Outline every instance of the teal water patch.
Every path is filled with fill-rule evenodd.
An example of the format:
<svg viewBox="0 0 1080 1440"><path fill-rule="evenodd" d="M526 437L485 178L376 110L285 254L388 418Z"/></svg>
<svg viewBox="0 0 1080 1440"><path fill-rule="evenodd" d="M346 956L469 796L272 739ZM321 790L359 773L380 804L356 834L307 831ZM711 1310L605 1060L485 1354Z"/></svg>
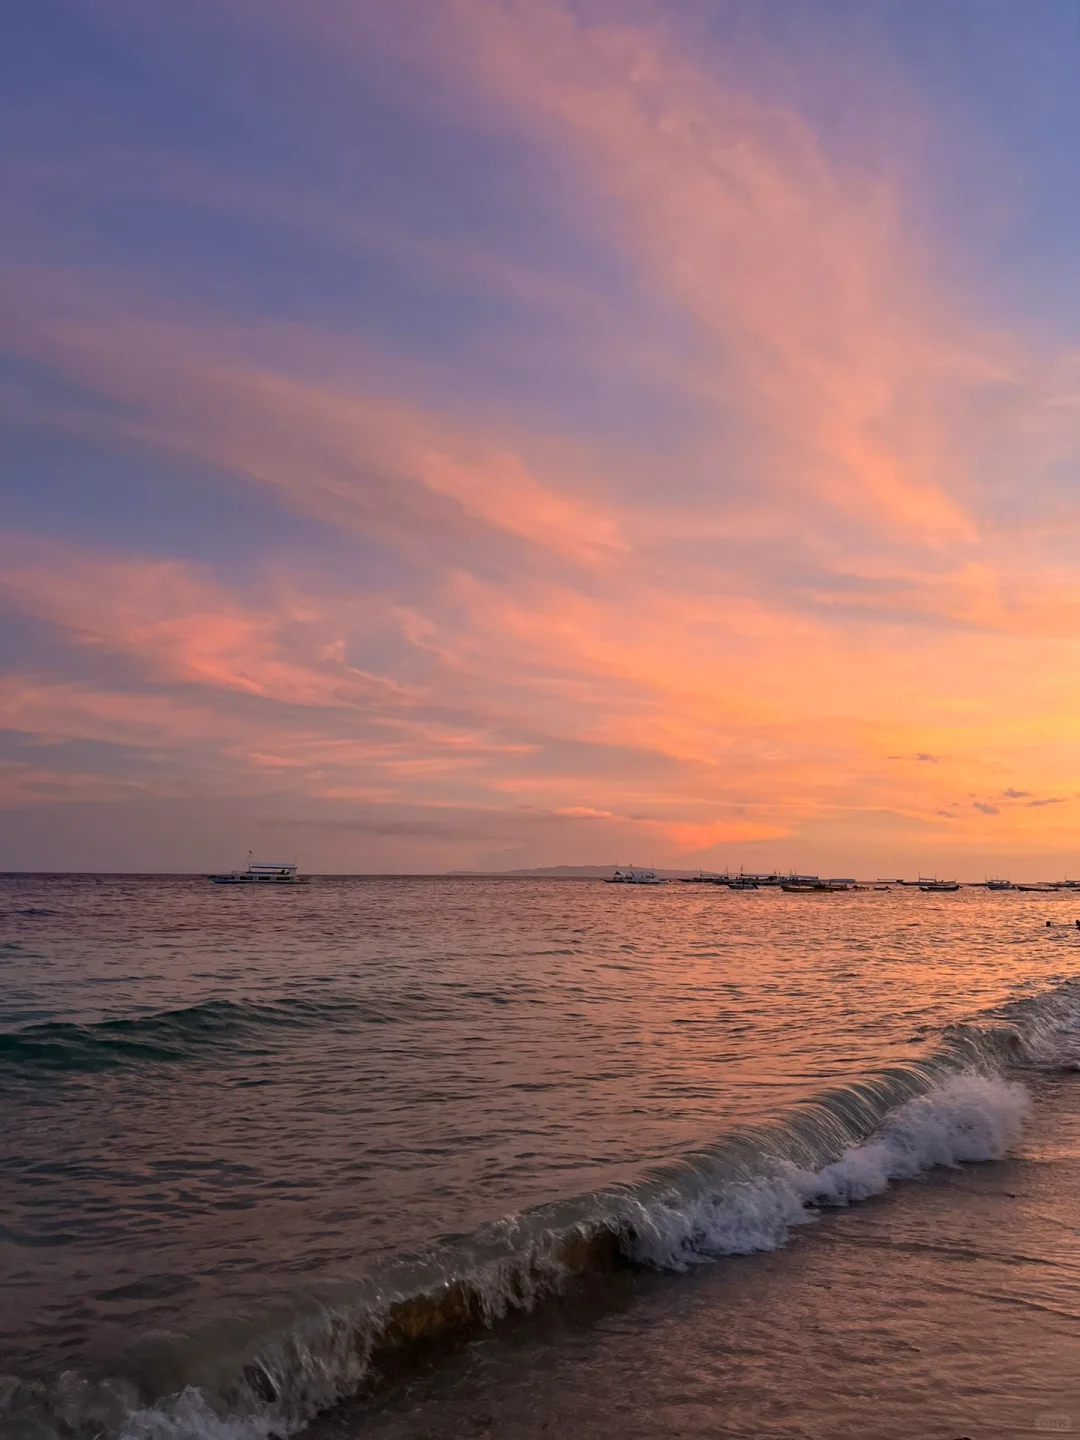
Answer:
<svg viewBox="0 0 1080 1440"><path fill-rule="evenodd" d="M345 1000L334 1003L297 998L286 1001L261 1003L209 1000L192 1006L139 1016L109 1019L90 1024L47 1020L0 1033L0 1071L27 1068L37 1071L93 1073L144 1063L182 1063L209 1051L224 1048L257 1054L272 1032L330 1024L356 1008Z"/></svg>

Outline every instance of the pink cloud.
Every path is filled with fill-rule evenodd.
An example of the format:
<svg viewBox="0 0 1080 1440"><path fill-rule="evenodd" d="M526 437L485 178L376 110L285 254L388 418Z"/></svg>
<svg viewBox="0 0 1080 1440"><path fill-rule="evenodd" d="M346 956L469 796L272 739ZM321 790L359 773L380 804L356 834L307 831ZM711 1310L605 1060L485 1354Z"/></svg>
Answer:
<svg viewBox="0 0 1080 1440"><path fill-rule="evenodd" d="M63 626L81 643L140 657L148 672L162 678L248 692L298 704L335 702L335 680L311 665L289 664L278 642L283 616L268 617L255 608L242 608L233 597L207 579L199 580L189 567L173 561L130 559L107 562L57 547L32 567L13 559L0 576L0 587L25 611Z"/></svg>
<svg viewBox="0 0 1080 1440"><path fill-rule="evenodd" d="M627 549L616 514L582 497L574 474L537 475L509 437L443 417L402 398L383 395L355 382L312 382L251 359L228 333L116 312L70 277L63 283L42 274L24 274L5 305L8 325L25 352L53 364L127 410L131 418L111 421L112 429L206 461L272 488L287 504L323 520L384 540L414 555L419 547L445 549L447 541L493 551L510 537L528 550L595 567ZM283 349L320 348L318 339L293 333L277 338Z"/></svg>
<svg viewBox="0 0 1080 1440"><path fill-rule="evenodd" d="M746 90L723 89L652 29L584 21L559 2L507 6L497 0L456 0L433 35L442 65L447 53L496 92L524 126L546 123L578 161L583 176L580 209L697 323L708 348L696 384L710 402L734 403L768 427L768 484L926 541L973 540L974 524L950 484L951 450L933 397L948 378L985 372L985 355L960 333L939 299L920 277L921 259L903 232L897 195L885 184L861 182L832 163L800 118L759 102ZM595 194L608 198L618 218L602 222Z"/></svg>
<svg viewBox="0 0 1080 1440"><path fill-rule="evenodd" d="M613 458L613 445L468 407L434 371L411 394L403 366L335 336L173 308L112 276L19 275L7 309L14 345L112 403L108 413L58 415L73 430L136 440L263 486L264 497L406 559L412 578L376 589L332 575L301 580L279 561L246 583L203 565L11 538L1 550L0 585L12 607L56 629L95 680L21 671L0 681L0 723L41 742L90 741L130 749L159 768L138 783L164 794L189 788L288 797L325 806L427 807L453 836L449 815L479 815L470 832L514 838L525 810L580 831L651 840L661 859L783 840L848 844L881 829L912 842L983 845L988 824L955 796L1000 794L1013 781L1053 797L1080 787L1073 734L1080 695L1072 638L1080 618L1080 576L1067 557L1049 564L1046 550L1076 518L1045 478L1076 441L1075 367L1008 336L988 338L947 303L911 234L899 186L867 182L831 157L803 119L719 83L660 33L577 21L566 5L447 0L429 58L497 99L500 120L552 148L579 187L564 199L583 230L631 267L643 294L677 310L697 340L664 369L692 417L666 453ZM996 519L976 463L981 444L1033 465L1023 502L1038 524L1010 528ZM1028 850L1067 838L1067 819L1049 802L1003 810L990 829ZM604 305L580 308L599 354L611 355L622 332ZM346 55L353 11L294 11L292 24L328 25ZM30 766L10 784L111 790L108 777L57 779ZM355 232L337 204L298 218L345 244ZM578 292L536 283L533 298L566 314ZM485 258L459 247L442 263L479 281ZM234 196L263 213L288 211L289 195ZM529 290L530 278L512 265L493 279L496 290ZM936 765L890 763L894 755L939 757ZM975 401L1009 393L988 419Z"/></svg>

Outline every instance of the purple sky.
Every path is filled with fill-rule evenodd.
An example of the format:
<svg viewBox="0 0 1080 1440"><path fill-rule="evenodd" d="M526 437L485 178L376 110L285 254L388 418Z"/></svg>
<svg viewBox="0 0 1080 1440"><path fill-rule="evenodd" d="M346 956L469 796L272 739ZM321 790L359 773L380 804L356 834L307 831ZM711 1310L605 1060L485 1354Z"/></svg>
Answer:
<svg viewBox="0 0 1080 1440"><path fill-rule="evenodd" d="M205 869L294 854L309 871L389 871L603 862L1032 875L1077 871L1080 578L1080 190L1076 177L1080 11L1071 1L723 0L351 0L259 1L12 0L0 64L3 121L0 587L0 869Z"/></svg>

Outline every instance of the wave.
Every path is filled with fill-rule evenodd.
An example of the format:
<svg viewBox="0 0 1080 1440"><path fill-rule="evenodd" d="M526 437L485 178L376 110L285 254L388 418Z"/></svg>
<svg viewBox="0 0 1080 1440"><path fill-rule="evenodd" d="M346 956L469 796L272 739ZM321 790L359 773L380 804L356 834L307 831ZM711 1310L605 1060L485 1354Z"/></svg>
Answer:
<svg viewBox="0 0 1080 1440"><path fill-rule="evenodd" d="M944 1045L998 1062L1021 1068L1060 1070L1080 1070L1080 980L1068 980L1049 991L1019 999L988 1011L979 1021L948 1027L943 1034Z"/></svg>
<svg viewBox="0 0 1080 1440"><path fill-rule="evenodd" d="M269 1031L322 1024L349 1008L348 1002L316 1001L300 998L264 1003L213 999L191 1006L139 1016L104 1020L90 1024L59 1021L38 1022L0 1033L0 1073L28 1067L35 1071L91 1073L147 1062L183 1062L211 1048L256 1044Z"/></svg>
<svg viewBox="0 0 1080 1440"><path fill-rule="evenodd" d="M14 1382L0 1382L0 1414L51 1440L107 1436L120 1440L274 1440L293 1435L319 1413L408 1364L417 1351L460 1339L580 1282L628 1265L678 1273L725 1256L775 1249L825 1209L855 1203L932 1168L1002 1158L1019 1136L1030 1106L1026 1088L1014 1078L1017 1067L1073 1068L1080 1064L1080 984L1071 983L950 1030L929 1056L828 1092L773 1124L743 1129L650 1173L639 1183L606 1188L491 1222L333 1293L311 1297L283 1315L242 1319L184 1342L161 1342L129 1358L123 1374L97 1379L67 1375L53 1390Z"/></svg>

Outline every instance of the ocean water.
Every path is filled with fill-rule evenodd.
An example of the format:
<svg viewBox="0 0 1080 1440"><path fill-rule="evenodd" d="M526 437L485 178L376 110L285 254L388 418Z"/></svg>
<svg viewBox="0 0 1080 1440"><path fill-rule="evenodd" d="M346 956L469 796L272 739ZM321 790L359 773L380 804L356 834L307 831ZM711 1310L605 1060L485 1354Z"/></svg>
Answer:
<svg viewBox="0 0 1080 1440"><path fill-rule="evenodd" d="M903 1245L875 1256L858 1284L835 1254L842 1233L871 1255L877 1224L974 1228L966 1245L976 1259L987 1227L974 1191L1010 1165L1050 1179L1038 1216L1011 1207L1012 1245L1031 1272L1014 1301L1045 1318L1047 1284L1059 1300L1073 1283L1075 1152L1054 1139L1077 1130L1078 1093L1068 1078L1080 1057L1080 895L861 893L805 897L684 885L631 890L595 882L456 878L323 879L293 890L220 889L194 877L0 877L0 1433L35 1440L82 1436L254 1440L297 1433L456 1434L495 1423L508 1435L542 1435L557 1409L543 1377L557 1369L568 1434L810 1434L855 1433L895 1434L858 1397L859 1360L842 1395L808 1389L778 1317L806 1312L806 1266L855 1287L847 1308L901 1279ZM651 1342L660 1371L692 1352L704 1315L724 1324L730 1373L712 1376L707 1416L653 1424L662 1395L621 1407ZM1005 1381L982 1408L1031 1429L1034 1399ZM874 1374L902 1389L904 1345L918 1347L918 1329L902 1325ZM730 1327L756 1336L757 1390L743 1375ZM928 1249L919 1259L920 1286L942 1288L952 1262ZM975 1291L967 1314L971 1356L980 1352ZM761 1286L764 1310L732 1320Z"/></svg>

